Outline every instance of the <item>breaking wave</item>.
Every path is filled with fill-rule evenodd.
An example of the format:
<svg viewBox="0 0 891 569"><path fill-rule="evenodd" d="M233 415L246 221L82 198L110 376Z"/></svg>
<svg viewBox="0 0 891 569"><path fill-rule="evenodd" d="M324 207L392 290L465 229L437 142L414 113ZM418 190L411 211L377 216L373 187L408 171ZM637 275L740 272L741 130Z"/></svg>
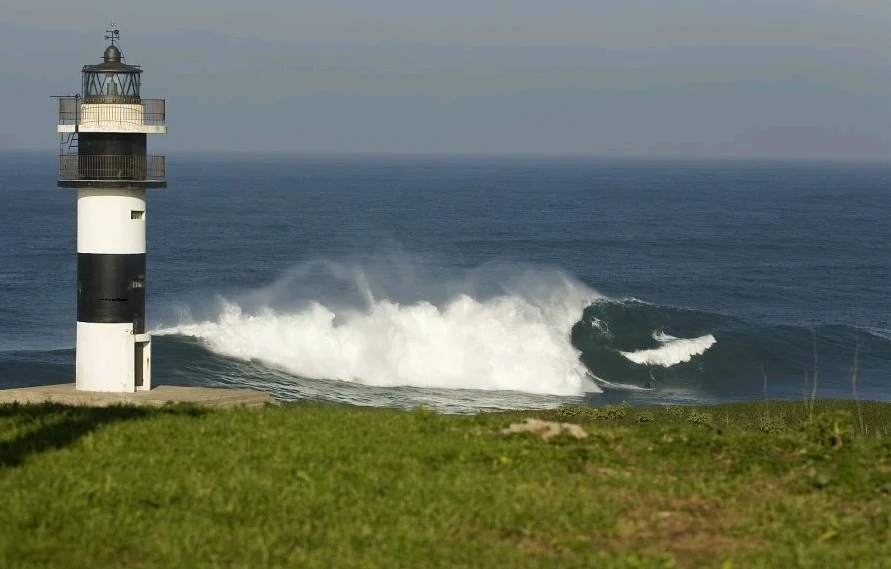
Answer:
<svg viewBox="0 0 891 569"><path fill-rule="evenodd" d="M862 392L885 393L886 362L891 361L891 342L873 331L840 325L808 327L761 325L723 314L655 305L633 299L609 299L557 270L488 265L451 279L433 271L388 267L375 273L363 267L318 262L301 265L270 286L241 295L220 296L212 306L187 306L174 318L177 324L153 331L175 356L168 364L158 359L155 369L188 383L198 380L266 390L284 399L314 398L349 404L406 407L423 405L446 411L471 412L482 409L542 408L619 397L640 403L712 401L765 396L764 377L769 375L772 397L800 397L808 388L801 380L814 365L813 348L818 346L822 396L848 396L853 352L858 345Z"/></svg>
<svg viewBox="0 0 891 569"><path fill-rule="evenodd" d="M214 353L245 360L257 360L303 377L336 380L378 387L410 386L428 388L523 392L543 395L576 396L601 390L591 381L570 340L570 331L585 307L599 295L575 281L557 273L529 272L506 279L498 287L482 286L478 278L464 283L471 292L426 291L439 300L413 298L406 302L375 296L381 289L368 274L358 270L348 277L340 266L333 272L351 280L360 303L334 299L324 301L312 300L290 308L275 308L268 302L251 311L234 300L220 299L219 314L212 320L176 325L155 333L199 338ZM450 290L461 289L460 283L451 283ZM272 286L281 295L281 283Z"/></svg>

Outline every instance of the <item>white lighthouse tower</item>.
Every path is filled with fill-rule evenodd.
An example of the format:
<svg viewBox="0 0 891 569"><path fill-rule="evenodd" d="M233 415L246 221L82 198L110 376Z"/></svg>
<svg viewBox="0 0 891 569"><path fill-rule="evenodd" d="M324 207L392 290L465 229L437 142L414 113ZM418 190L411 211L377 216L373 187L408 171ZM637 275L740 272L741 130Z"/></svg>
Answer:
<svg viewBox="0 0 891 569"><path fill-rule="evenodd" d="M165 101L160 99L142 99L140 95L142 68L126 64L119 43L119 31L112 26L105 39L110 40L101 63L82 67L82 92L75 96L60 97L58 132L62 133L58 187L77 189L77 288L76 390L127 393L151 389L151 338L146 332L145 307L146 281L146 191L151 188L166 188L164 156L147 156L147 135L166 133Z"/></svg>

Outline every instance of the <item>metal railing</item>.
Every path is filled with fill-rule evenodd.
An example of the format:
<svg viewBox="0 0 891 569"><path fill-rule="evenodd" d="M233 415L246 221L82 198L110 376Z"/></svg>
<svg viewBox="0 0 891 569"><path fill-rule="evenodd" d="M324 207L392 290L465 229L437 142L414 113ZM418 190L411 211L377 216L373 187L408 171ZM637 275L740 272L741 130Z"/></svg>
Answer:
<svg viewBox="0 0 891 569"><path fill-rule="evenodd" d="M65 181L113 181L117 180L134 181L163 181L166 175L166 156L88 155L63 154L59 156L59 179Z"/></svg>
<svg viewBox="0 0 891 569"><path fill-rule="evenodd" d="M82 97L76 96L59 97L59 125L81 125L98 120L151 126L164 126L166 121L166 101L162 99L141 99L139 104L116 105L110 104L93 104L85 103Z"/></svg>

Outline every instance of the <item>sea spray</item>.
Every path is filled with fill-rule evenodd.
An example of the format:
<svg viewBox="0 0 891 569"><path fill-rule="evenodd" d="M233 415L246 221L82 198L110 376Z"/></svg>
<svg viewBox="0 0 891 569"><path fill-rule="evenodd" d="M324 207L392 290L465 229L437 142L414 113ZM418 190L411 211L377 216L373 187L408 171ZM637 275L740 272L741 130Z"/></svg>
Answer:
<svg viewBox="0 0 891 569"><path fill-rule="evenodd" d="M222 299L217 318L158 330L157 334L175 334L199 338L209 349L221 355L264 362L303 377L339 380L377 387L410 386L426 388L514 391L545 395L576 396L600 390L590 380L570 339L570 330L588 304L600 296L579 283L554 272L524 271L498 282L497 291L480 279L465 279L463 288L477 292L486 285L488 295L473 296L462 292L449 297L442 292L456 289L456 283L439 284L430 296L438 299L400 302L380 297L373 278L362 271L347 271L335 265L337 277L351 277L360 302L351 305L342 299L293 303L286 310L266 305L247 310L238 302ZM278 301L287 294L281 282L267 288ZM260 295L253 293L251 299L255 305ZM288 284L295 285L292 270ZM306 271L295 271L305 278Z"/></svg>

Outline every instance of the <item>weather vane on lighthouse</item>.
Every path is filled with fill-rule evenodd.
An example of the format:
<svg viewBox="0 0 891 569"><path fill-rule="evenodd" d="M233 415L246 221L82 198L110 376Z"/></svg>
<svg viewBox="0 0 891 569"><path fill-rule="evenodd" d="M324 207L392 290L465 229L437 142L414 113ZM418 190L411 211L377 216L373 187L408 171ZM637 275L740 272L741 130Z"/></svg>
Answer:
<svg viewBox="0 0 891 569"><path fill-rule="evenodd" d="M111 45L115 45L115 41L119 40L120 36L120 32L116 25L112 19L110 26L111 29L106 31L105 39L111 41Z"/></svg>
<svg viewBox="0 0 891 569"><path fill-rule="evenodd" d="M146 190L167 187L165 157L147 155L147 135L166 133L166 112L164 99L142 99L141 94L141 67L125 64L119 44L120 33L113 21L104 38L111 43L105 48L102 63L82 67L82 90L79 95L59 97L59 121L57 129L62 134L57 187L77 189L77 267L76 390L124 393L151 389L151 337L146 331Z"/></svg>

